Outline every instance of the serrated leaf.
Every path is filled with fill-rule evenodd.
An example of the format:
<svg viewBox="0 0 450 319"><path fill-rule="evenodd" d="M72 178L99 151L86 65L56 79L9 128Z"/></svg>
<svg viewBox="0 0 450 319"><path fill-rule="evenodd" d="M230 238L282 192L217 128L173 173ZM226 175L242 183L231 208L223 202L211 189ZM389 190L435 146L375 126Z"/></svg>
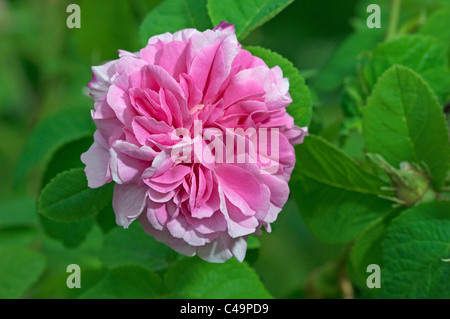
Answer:
<svg viewBox="0 0 450 319"><path fill-rule="evenodd" d="M299 209L307 225L313 234L323 242L337 244L347 243L355 238L375 223L387 212L391 209L392 202L380 198L372 194L362 193L334 187L303 175L293 176L292 186L299 191L294 197L298 203Z"/></svg>
<svg viewBox="0 0 450 319"><path fill-rule="evenodd" d="M450 276L450 267L443 259L450 258L450 202L438 201L418 205L405 211L393 221L387 232L387 237L383 245L382 258L383 266L381 270L381 287L383 298L450 298L450 286L447 281Z"/></svg>
<svg viewBox="0 0 450 319"><path fill-rule="evenodd" d="M34 130L27 142L16 164L14 171L14 182L17 183L28 174L31 169L48 158L54 151L66 143L83 137L92 135L95 129L94 124L89 115L89 110L85 108L69 108L61 111L43 120Z"/></svg>
<svg viewBox="0 0 450 319"><path fill-rule="evenodd" d="M44 270L46 262L44 256L32 250L20 247L13 247L9 248L0 248L0 299L19 298L35 283Z"/></svg>
<svg viewBox="0 0 450 319"><path fill-rule="evenodd" d="M82 299L144 299L160 297L163 293L163 286L160 278L154 273L149 270L139 266L125 266L115 268L109 271L103 279L96 285L84 293L79 297Z"/></svg>
<svg viewBox="0 0 450 319"><path fill-rule="evenodd" d="M310 91L306 85L304 79L300 76L299 72L290 61L286 59L277 53L264 48L253 46L243 47L254 55L264 60L265 63L271 68L278 65L283 71L283 76L289 79L289 92L293 100L292 104L287 109L289 114L294 117L295 124L302 127L309 125L312 115L312 104Z"/></svg>
<svg viewBox="0 0 450 319"><path fill-rule="evenodd" d="M448 68L448 48L442 43L434 38L417 35L405 35L394 38L387 42L378 45L374 51L373 55L364 68L364 73L369 89L372 89L379 78L386 70L396 64L405 66L420 74L428 83L438 97L444 103L450 92L450 72Z"/></svg>
<svg viewBox="0 0 450 319"><path fill-rule="evenodd" d="M140 28L140 38L143 45L146 45L150 37L156 35L168 32L172 33L187 28L193 28L202 31L212 27L206 7L206 0L165 0L148 14L145 18Z"/></svg>
<svg viewBox="0 0 450 319"><path fill-rule="evenodd" d="M323 241L331 243L344 243L352 240L375 223L387 212L391 209L392 203L378 197L382 193L381 189L384 185L383 181L367 172L341 151L320 137L308 136L304 143L296 148L297 163L292 177L291 189L297 189L293 196L306 223L313 233Z"/></svg>
<svg viewBox="0 0 450 319"><path fill-rule="evenodd" d="M79 168L63 172L55 177L42 191L39 201L39 212L45 216L56 221L72 222L84 220L94 216L109 203L112 201L113 183L107 184L99 188L92 189L87 186L87 181L83 168Z"/></svg>
<svg viewBox="0 0 450 319"><path fill-rule="evenodd" d="M208 263L198 258L185 258L175 263L168 271L165 276L165 285L170 297L187 298L206 298L210 299L221 298L245 299L262 298L272 298L266 290L255 272L245 263L240 263L236 260L232 259L222 264L216 264Z"/></svg>
<svg viewBox="0 0 450 319"><path fill-rule="evenodd" d="M311 135L306 138L304 143L296 148L297 165L296 172L309 177L321 183L345 190L368 194L379 195L384 184L382 180L366 171L343 152L321 137Z"/></svg>
<svg viewBox="0 0 450 319"><path fill-rule="evenodd" d="M373 90L363 114L363 125L367 151L371 153L378 153L394 166L398 166L402 161L424 165L431 174L433 184L437 189L443 185L449 167L450 151L448 140L448 134L443 113L437 100L427 83L413 71L403 66L394 66L384 73Z"/></svg>
<svg viewBox="0 0 450 319"><path fill-rule="evenodd" d="M241 40L253 30L265 23L274 17L294 1L292 0L248 0L244 1L240 0L208 0L208 11L214 25L218 25L222 20L234 24L236 29L236 34L240 40Z"/></svg>
<svg viewBox="0 0 450 319"><path fill-rule="evenodd" d="M132 265L139 265L155 271L159 271L168 267L169 263L174 257L175 254L172 249L165 245L156 241L153 237L147 235L138 223L132 223L129 228L125 229L121 228L117 228L109 232L105 237L103 247L100 253L100 257L105 266L112 268L119 266Z"/></svg>
<svg viewBox="0 0 450 319"><path fill-rule="evenodd" d="M83 152L87 150L92 143L92 136L82 138L64 145L57 150L49 162L44 173L41 185L41 188L45 187L57 174L73 168L85 167L81 161L80 156ZM39 219L42 226L47 235L62 242L66 247L73 248L81 244L85 239L88 233L92 229L93 223L93 218L86 219L81 221L66 222L56 221L46 217L40 213Z"/></svg>

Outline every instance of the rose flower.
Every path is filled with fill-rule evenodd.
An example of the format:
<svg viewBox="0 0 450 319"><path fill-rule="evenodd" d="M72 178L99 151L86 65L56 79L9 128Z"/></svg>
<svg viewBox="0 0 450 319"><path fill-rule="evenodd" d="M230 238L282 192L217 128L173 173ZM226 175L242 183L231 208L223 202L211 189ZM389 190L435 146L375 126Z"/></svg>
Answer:
<svg viewBox="0 0 450 319"><path fill-rule="evenodd" d="M135 53L119 51L119 59L92 68L93 78L88 87L95 102L92 116L97 128L92 146L82 156L89 187L96 188L110 182L115 181L113 204L117 224L127 228L135 219L139 220L147 233L182 254L192 256L196 254L203 259L212 262L223 262L234 256L241 262L245 257L248 234L260 234L262 226L268 231L288 199L289 191L288 183L295 163L294 145L302 142L307 130L294 125L293 119L285 110L292 101L288 91L289 83L279 67L269 68L264 61L242 48L235 35L233 25L222 22L217 28L202 32L191 29L151 37L146 47Z"/></svg>

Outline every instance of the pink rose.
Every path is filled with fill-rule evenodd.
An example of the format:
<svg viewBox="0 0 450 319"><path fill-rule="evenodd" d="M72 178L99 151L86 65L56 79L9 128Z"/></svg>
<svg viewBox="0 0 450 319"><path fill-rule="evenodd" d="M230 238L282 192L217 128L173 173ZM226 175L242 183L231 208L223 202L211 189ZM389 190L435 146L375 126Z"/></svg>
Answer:
<svg viewBox="0 0 450 319"><path fill-rule="evenodd" d="M241 48L234 33L234 26L223 22L217 28L202 32L192 29L182 30L173 34L167 33L150 38L146 47L136 53L119 51L119 59L92 68L93 79L88 86L95 102L92 117L97 127L93 145L82 156L89 187L99 187L111 181L115 182L113 203L117 224L126 228L138 217L147 233L184 255L192 256L196 254L209 262L223 262L234 256L241 262L245 257L248 235L261 232L262 225L268 231L287 200L289 193L288 182L295 163L294 145L302 142L307 130L294 125L292 117L286 113L286 108L292 101L288 92L289 84L279 67L269 68L263 61ZM235 144L225 143L230 135ZM207 148L215 141L216 149ZM209 160L203 160L204 154L209 155ZM244 149L237 147L243 141ZM216 132L223 132L220 139Z"/></svg>

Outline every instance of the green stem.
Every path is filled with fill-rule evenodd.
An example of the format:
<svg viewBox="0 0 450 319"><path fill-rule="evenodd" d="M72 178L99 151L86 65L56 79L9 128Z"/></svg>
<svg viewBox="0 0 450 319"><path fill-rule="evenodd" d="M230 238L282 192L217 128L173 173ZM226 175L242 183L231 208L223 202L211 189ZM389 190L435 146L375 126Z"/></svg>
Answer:
<svg viewBox="0 0 450 319"><path fill-rule="evenodd" d="M391 10L389 20L389 22L386 35L386 39L389 39L396 34L400 14L401 4L402 0L392 0L391 5Z"/></svg>

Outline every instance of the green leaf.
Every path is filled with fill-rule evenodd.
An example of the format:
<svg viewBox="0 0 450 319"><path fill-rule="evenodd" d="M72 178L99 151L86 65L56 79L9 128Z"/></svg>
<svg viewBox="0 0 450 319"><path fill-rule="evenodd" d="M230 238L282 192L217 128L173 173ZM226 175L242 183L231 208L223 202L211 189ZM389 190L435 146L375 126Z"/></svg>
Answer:
<svg viewBox="0 0 450 319"><path fill-rule="evenodd" d="M80 157L82 153L86 151L93 142L92 135L66 144L58 149L49 162L45 171L42 181L41 188L45 187L57 174L73 168L85 167L81 161ZM64 245L70 248L76 247L84 241L88 233L92 229L93 223L93 218L86 219L81 221L66 222L56 221L46 217L40 213L39 219L42 226L47 235L55 239L62 241Z"/></svg>
<svg viewBox="0 0 450 319"><path fill-rule="evenodd" d="M118 266L133 265L139 265L147 268L151 270L158 271L167 268L169 264L168 262L173 259L175 254L172 249L165 245L156 241L155 239L147 234L138 223L132 223L129 228L125 229L118 227L108 233L105 237L103 247L100 253L100 257L103 263L108 267L113 268Z"/></svg>
<svg viewBox="0 0 450 319"><path fill-rule="evenodd" d="M130 2L134 12L135 16L138 16L138 21L143 21L146 15L158 5L161 3L161 0L148 0L144 1L140 0L127 0L127 2Z"/></svg>
<svg viewBox="0 0 450 319"><path fill-rule="evenodd" d="M279 299L297 297L292 295L308 285L308 278L314 270L331 260L338 258L344 251L342 245L328 245L321 242L311 234L300 213L294 200L298 191L293 189L290 197L278 216L276 223L274 223L270 234L264 234L260 236L261 246L258 250L258 260L253 264L258 274L264 281L264 285L273 297Z"/></svg>
<svg viewBox="0 0 450 319"><path fill-rule="evenodd" d="M379 80L367 102L367 106L363 114L363 125L367 151L371 153L378 153L394 166L398 166L403 161L424 165L431 174L433 184L436 188L440 188L444 182L449 166L450 149L448 142L448 134L443 113L439 104L426 82L412 70L402 66L394 66L384 73Z"/></svg>
<svg viewBox="0 0 450 319"><path fill-rule="evenodd" d="M206 8L206 0L165 0L148 14L145 18L140 28L140 38L143 45L146 45L151 36L158 35L167 32L171 32L172 33L187 28L193 28L202 31L212 27Z"/></svg>
<svg viewBox="0 0 450 319"><path fill-rule="evenodd" d="M248 238L247 245L247 249L256 249L260 248L261 244L260 241L257 236L251 235L249 235Z"/></svg>
<svg viewBox="0 0 450 319"><path fill-rule="evenodd" d="M24 227L17 227L19 228L13 227L15 228L2 229L0 232L0 248L9 247L21 247L19 248L27 247L31 247L37 243L41 238L40 233L36 229L32 229Z"/></svg>
<svg viewBox="0 0 450 319"><path fill-rule="evenodd" d="M328 92L338 89L342 84L347 75L355 74L357 70L357 64L360 64L361 57L365 51L373 50L382 38L384 34L384 31L377 29L368 29L366 26L363 30L356 32L343 41L337 48L314 82L314 87L321 91Z"/></svg>
<svg viewBox="0 0 450 319"><path fill-rule="evenodd" d="M184 258L171 266L164 276L164 282L153 272L141 266L120 266L109 271L105 278L94 287L82 295L81 298L160 298L164 297L175 298L241 298L245 299L252 298L271 298L256 274L246 263L240 263L235 260L230 260L223 264L216 264L208 263L198 258Z"/></svg>
<svg viewBox="0 0 450 319"><path fill-rule="evenodd" d="M274 17L290 4L294 1L292 0L248 0L244 1L240 0L208 0L208 11L214 25L218 25L222 20L234 24L238 38L241 40L253 30L265 23Z"/></svg>
<svg viewBox="0 0 450 319"><path fill-rule="evenodd" d="M344 80L349 76L359 76L361 65L367 58L367 56L385 36L387 26L389 17L390 6L389 4L390 0L359 0L354 3L354 16L350 22L354 30L349 36L339 43L328 61L321 70L319 74L313 81L313 88L323 92L329 92L334 91L342 87ZM381 28L368 29L367 25L367 19L369 15L367 11L368 6L375 3L379 5L381 9L380 15L381 23Z"/></svg>
<svg viewBox="0 0 450 319"><path fill-rule="evenodd" d="M87 151L93 142L93 136L88 136L68 143L59 148L52 157L47 166L43 176L41 185L41 189L46 185L58 174L64 171L74 168L84 167L85 166L81 161L81 154Z"/></svg>
<svg viewBox="0 0 450 319"><path fill-rule="evenodd" d="M104 278L96 285L80 296L80 298L87 299L144 299L160 297L163 293L163 286L160 278L154 273L140 266L125 266L123 267L118 267L109 271Z"/></svg>
<svg viewBox="0 0 450 319"><path fill-rule="evenodd" d="M332 260L324 263L312 271L309 275L307 280L307 284L305 288L306 298L311 299L335 299L342 298L343 292L341 289L340 280L342 280L342 266L339 262L339 260Z"/></svg>
<svg viewBox="0 0 450 319"><path fill-rule="evenodd" d="M67 247L72 248L79 246L86 238L87 235L92 228L94 222L93 218L86 219L81 221L71 222L61 222L55 221L40 214L39 216L40 222L46 234L52 238L59 240Z"/></svg>
<svg viewBox="0 0 450 319"><path fill-rule="evenodd" d="M222 264L216 264L208 263L198 258L185 258L174 264L168 271L165 276L165 284L170 297L187 298L206 298L214 299L216 298L233 299L272 298L266 290L255 272L245 262L240 264L237 260L232 259Z"/></svg>
<svg viewBox="0 0 450 319"><path fill-rule="evenodd" d="M47 292L43 292L43 298L39 295L31 297L34 299L79 299L83 294L88 292L92 288L99 284L105 277L108 273L108 270L105 268L91 268L87 265L79 265L81 270L81 289L69 289L71 288L63 289L57 289L56 287L63 285L67 285L67 279L70 274L66 272L61 274L55 275L59 278L52 283L48 283L48 280L45 280L40 287L44 286L45 284L53 286L46 288L53 290L51 292L63 294L60 296L56 295L52 296Z"/></svg>
<svg viewBox="0 0 450 319"><path fill-rule="evenodd" d="M254 55L264 60L267 65L271 68L278 65L283 71L283 76L289 79L290 86L289 91L293 101L291 105L287 109L288 113L294 117L295 124L302 127L309 125L312 115L312 104L310 92L299 72L290 61L278 54L270 50L264 48L253 46L243 47Z"/></svg>
<svg viewBox="0 0 450 319"><path fill-rule="evenodd" d="M36 203L34 199L29 197L19 197L3 200L0 204L0 228L4 228L22 226L34 226L36 223Z"/></svg>
<svg viewBox="0 0 450 319"><path fill-rule="evenodd" d="M356 192L341 188L337 188L326 183L323 183L307 176L298 174L294 178L292 185L298 190L298 194L294 195L304 220L313 234L318 238L324 242L337 244L346 243L352 240L374 224L387 212L391 209L392 203L388 201L371 194Z"/></svg>
<svg viewBox="0 0 450 319"><path fill-rule="evenodd" d="M94 124L89 115L89 110L85 108L72 108L65 109L43 120L34 130L27 142L16 164L14 172L14 182L17 183L28 174L31 169L48 158L53 152L66 143L87 136L92 135L95 129Z"/></svg>
<svg viewBox="0 0 450 319"><path fill-rule="evenodd" d="M296 148L297 165L296 172L306 176L319 182L333 187L350 191L368 194L377 195L381 194L381 187L385 186L383 181L377 177L367 172L343 152L321 137L311 135L306 138L304 143Z"/></svg>
<svg viewBox="0 0 450 319"><path fill-rule="evenodd" d="M112 201L113 183L107 184L99 188L92 189L87 186L87 182L85 174L82 168L66 171L57 175L42 191L39 201L39 212L45 216L56 221L67 222L79 221L90 218L95 215L109 203Z"/></svg>
<svg viewBox="0 0 450 319"><path fill-rule="evenodd" d="M426 22L419 31L420 34L433 36L439 38L445 43L450 43L450 9L443 9L435 12L430 16Z"/></svg>
<svg viewBox="0 0 450 319"><path fill-rule="evenodd" d="M48 259L47 267L44 276L34 288L29 298L34 299L63 299L75 297L85 292L91 286L101 280L103 276L107 271L98 257L98 253L104 240L100 229L95 225L88 234L86 239L82 244L75 248L69 249L60 242L46 236L42 236L39 245L45 253ZM66 271L69 264L76 264L80 266L81 272L81 289L71 289L66 286L66 282L69 275Z"/></svg>
<svg viewBox="0 0 450 319"><path fill-rule="evenodd" d="M116 228L117 226L115 218L115 214L112 205L112 203L110 203L101 210L96 217L96 221L97 223L105 234L109 232L111 230Z"/></svg>
<svg viewBox="0 0 450 319"><path fill-rule="evenodd" d="M388 298L450 298L450 286L448 282L450 275L450 265L442 260L450 258L450 202L438 201L419 205L405 211L393 221L387 232L387 237L383 245L382 258L381 288L383 297Z"/></svg>
<svg viewBox="0 0 450 319"><path fill-rule="evenodd" d="M347 264L352 281L361 289L367 288L366 281L369 274L367 272L367 267L371 264L376 264L381 265L382 244L386 236L386 232L393 218L395 218L404 208L400 208L394 209L394 208L390 211L378 222L358 237L355 241L351 249Z"/></svg>
<svg viewBox="0 0 450 319"><path fill-rule="evenodd" d="M25 248L17 247L12 248L0 248L0 299L19 298L36 282L44 270L46 261L42 255L34 251Z"/></svg>
<svg viewBox="0 0 450 319"><path fill-rule="evenodd" d="M450 72L448 68L448 48L441 42L431 37L416 35L405 35L394 38L387 42L378 45L374 51L372 57L364 69L364 74L370 89L373 88L376 82L386 70L396 64L402 65L410 68L421 75L427 82L443 103L450 92Z"/></svg>
<svg viewBox="0 0 450 319"><path fill-rule="evenodd" d="M352 240L375 223L391 209L391 202L378 197L381 193L381 187L385 186L383 181L367 172L341 151L320 137L308 136L304 143L296 148L297 163L291 181L291 188L296 190L293 196L306 223L313 233L321 240L331 243L344 243Z"/></svg>

